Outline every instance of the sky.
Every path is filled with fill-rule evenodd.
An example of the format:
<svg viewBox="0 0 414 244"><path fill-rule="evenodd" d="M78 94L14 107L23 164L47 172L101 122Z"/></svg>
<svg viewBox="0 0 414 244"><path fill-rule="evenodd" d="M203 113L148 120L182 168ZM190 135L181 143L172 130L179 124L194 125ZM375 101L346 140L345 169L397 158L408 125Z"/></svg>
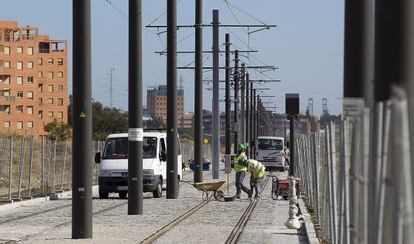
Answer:
<svg viewBox="0 0 414 244"><path fill-rule="evenodd" d="M248 38L247 29L236 28L232 29L220 28L220 44L224 43L225 32L231 34L232 49L246 50L251 49L260 51L247 57L242 56L242 61L249 65L273 65L280 68L275 71L268 71L263 74L256 70L249 70L251 79L281 79L280 83L259 84L262 87L271 88L260 93L264 96L265 106L274 107L269 109L284 114L285 93L300 93L300 110L305 113L309 98L313 98L315 115L322 113L322 98L328 98L328 109L331 114L341 114L343 89L344 0L230 0L208 0L203 2L203 23L211 23L213 9L220 10L220 24L272 24L278 27L252 34ZM110 105L110 71L113 67L113 106L127 111L128 92L128 0L91 0L92 32L92 98L106 105ZM69 56L69 94L72 94L72 0L2 0L2 10L0 20L17 20L21 26L35 26L40 28L40 33L49 35L51 39L68 40ZM166 84L166 58L153 52L164 50L166 43L166 36L162 30L143 28L143 59L144 107L146 102L146 87ZM143 0L143 25L166 25L166 0ZM185 111L194 111L194 72L190 70L178 70L178 80L183 83L185 94ZM177 0L177 24L194 24L194 1L186 0ZM178 50L194 50L194 30L189 28L178 30ZM211 110L212 105L212 84L204 84L203 108ZM211 50L212 33L209 27L203 30L203 50ZM193 64L194 54L182 54L177 57L179 66ZM211 67L212 59L211 55L204 55L205 65ZM212 73L205 70L203 79L211 79ZM220 59L220 64L224 66L224 54ZM224 91L220 90L220 97L224 97ZM225 79L222 72L219 79ZM220 106L224 112L224 102ZM219 49L225 50L222 44Z"/></svg>

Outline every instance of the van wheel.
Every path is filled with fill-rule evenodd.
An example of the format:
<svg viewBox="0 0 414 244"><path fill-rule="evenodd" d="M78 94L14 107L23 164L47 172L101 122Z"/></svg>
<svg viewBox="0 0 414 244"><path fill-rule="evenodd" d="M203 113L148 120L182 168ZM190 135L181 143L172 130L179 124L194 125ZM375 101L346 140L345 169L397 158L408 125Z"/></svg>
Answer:
<svg viewBox="0 0 414 244"><path fill-rule="evenodd" d="M126 199L127 195L127 192L119 192L118 195L119 193L119 198L124 199Z"/></svg>
<svg viewBox="0 0 414 244"><path fill-rule="evenodd" d="M153 192L153 197L156 198L161 198L162 196L162 182L160 181L157 186L155 190Z"/></svg>
<svg viewBox="0 0 414 244"><path fill-rule="evenodd" d="M109 193L107 192L103 192L99 191L99 198L102 199L108 199Z"/></svg>

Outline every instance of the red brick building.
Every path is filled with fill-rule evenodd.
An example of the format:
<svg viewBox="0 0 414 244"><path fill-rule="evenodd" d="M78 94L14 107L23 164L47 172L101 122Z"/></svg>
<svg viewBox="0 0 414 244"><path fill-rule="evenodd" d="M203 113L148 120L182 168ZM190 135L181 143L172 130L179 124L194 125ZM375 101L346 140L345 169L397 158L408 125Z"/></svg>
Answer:
<svg viewBox="0 0 414 244"><path fill-rule="evenodd" d="M55 120L67 123L68 119L67 78L67 45L66 41L60 40L49 40L48 36L39 34L39 29L31 26L24 27L18 26L18 23L13 21L0 21L0 133L13 133L21 135L31 135L36 136L45 134L44 129L44 125Z"/></svg>

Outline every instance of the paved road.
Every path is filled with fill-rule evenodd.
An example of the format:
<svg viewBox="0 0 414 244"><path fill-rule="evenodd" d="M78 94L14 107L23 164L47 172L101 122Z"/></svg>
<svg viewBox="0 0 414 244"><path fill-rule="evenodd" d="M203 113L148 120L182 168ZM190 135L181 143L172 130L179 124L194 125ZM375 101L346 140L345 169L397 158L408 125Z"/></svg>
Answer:
<svg viewBox="0 0 414 244"><path fill-rule="evenodd" d="M97 199L97 193L93 202L93 210L95 214L93 220L93 239L87 240L77 240L76 243L136 243L142 240L163 226L201 201L201 193L190 185L183 183L181 187L179 200L170 200L165 198L157 199L152 198L152 194L146 193L144 201L144 214L139 216L127 216L127 201L114 198L103 200ZM75 242L71 239L71 218L70 195L69 197L56 201L51 201L44 203L28 203L18 208L5 211L0 211L0 242L8 240L21 241L25 243L58 243ZM245 199L240 201L230 202L211 201L204 207L160 238L156 243L223 243L232 230L243 210L250 202ZM289 230L282 224L287 220L288 201L281 200L275 201L270 198L270 181L265 190L264 198L258 203L239 240L240 243L307 243L303 231ZM29 215L35 212L46 212L19 220L12 220L19 216ZM192 179L192 172L185 172L184 179ZM211 174L205 173L204 180L211 180ZM230 194L235 194L234 186L230 190ZM54 211L48 212L45 211L55 208L59 208ZM226 176L222 175L222 180L226 180ZM1 223L8 218L9 222ZM234 175L229 177L233 181Z"/></svg>

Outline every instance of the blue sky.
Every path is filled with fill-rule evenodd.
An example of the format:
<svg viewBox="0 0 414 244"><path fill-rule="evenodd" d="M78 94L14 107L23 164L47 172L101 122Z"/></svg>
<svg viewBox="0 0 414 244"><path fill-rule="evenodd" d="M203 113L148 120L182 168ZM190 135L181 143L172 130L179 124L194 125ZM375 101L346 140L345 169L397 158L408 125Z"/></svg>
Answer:
<svg viewBox="0 0 414 244"><path fill-rule="evenodd" d="M283 80L281 83L269 83L262 86L272 88L263 95L274 95L276 98L264 98L265 102L272 100L278 113L284 113L284 93L300 93L302 111L306 110L308 98L314 98L314 113L321 113L322 98L328 98L328 106L331 113L340 113L342 104L344 8L344 0L318 0L229 0L230 6L223 0L204 0L203 19L205 23L211 23L212 9L220 9L220 22L224 24L260 24L259 20L268 24L277 24L277 28L250 35L250 47L260 51L248 59L243 57L243 61L251 65L269 64L281 67L277 71L265 73L270 77ZM113 102L115 106L127 110L128 24L126 15L128 0L92 0L92 69L93 98L107 105L110 101L109 90L109 75L111 67L115 67ZM10 0L2 2L1 20L16 20L21 25L38 26L42 34L47 34L53 39L68 39L70 52L72 51L72 0ZM165 84L166 68L165 57L153 53L164 48L166 34L157 35L155 29L143 29L143 69L144 87ZM162 25L166 23L166 0L143 0L143 21L145 25L157 19L154 24ZM185 110L193 112L194 76L193 71L178 71L179 77L182 76L185 89ZM186 0L178 0L178 24L194 24L194 1ZM222 28L220 32L220 43L224 42L224 34L231 31L232 41L237 48L246 49L247 37L246 30L240 29L229 30ZM179 40L190 35L190 37L178 44L178 50L190 50L194 48L194 29L181 29L178 33ZM204 50L211 49L211 30L207 28L204 32ZM205 89L204 96L204 108L211 109L212 90ZM193 55L179 55L178 65L187 65L193 61ZM250 71L252 79L267 79L267 77L255 71ZM211 56L207 55L205 64L210 66L212 61ZM204 78L211 78L211 72L206 72ZM69 87L71 93L72 82L70 73ZM219 63L224 64L224 56L222 56ZM205 84L205 88L212 87L212 84ZM225 79L222 73L220 79ZM220 91L223 97L224 91ZM71 62L71 52L69 56Z"/></svg>

